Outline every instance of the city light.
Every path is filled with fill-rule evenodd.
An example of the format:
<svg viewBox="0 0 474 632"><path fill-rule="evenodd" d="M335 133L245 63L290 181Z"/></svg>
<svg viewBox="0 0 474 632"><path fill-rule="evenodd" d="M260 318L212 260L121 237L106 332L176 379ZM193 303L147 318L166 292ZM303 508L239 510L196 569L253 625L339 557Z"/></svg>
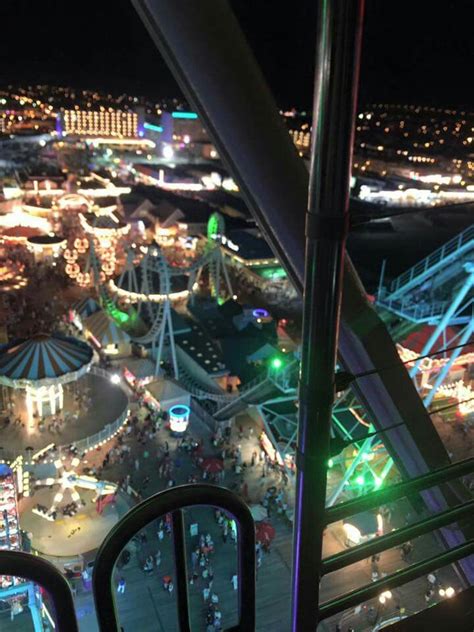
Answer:
<svg viewBox="0 0 474 632"><path fill-rule="evenodd" d="M392 595L391 591L387 590L382 593L381 594L379 597L379 601L383 606L389 598L390 600L392 596Z"/></svg>
<svg viewBox="0 0 474 632"><path fill-rule="evenodd" d="M143 126L144 128L154 132L160 133L163 132L163 127L155 125L148 123L145 122Z"/></svg>
<svg viewBox="0 0 474 632"><path fill-rule="evenodd" d="M172 113L172 118L177 119L189 119L191 120L199 118L197 114L193 112L176 111Z"/></svg>
<svg viewBox="0 0 474 632"><path fill-rule="evenodd" d="M198 115L185 100L106 94L70 89L63 93L40 85L22 89L2 87L0 103L0 143L5 172L0 178L0 288L5 296L4 340L32 340L41 350L10 353L10 342L0 347L0 380L7 409L0 452L0 487L7 504L29 495L18 507L22 531L29 533L35 550L48 539L57 554L64 543L80 562L95 532L109 530L127 508L152 493L189 482L231 487L238 480L237 491L248 504L256 526L256 556L265 581L267 546L276 530L275 581L266 589L276 601L287 594L289 564L280 564L279 547L289 548L292 524L300 536L293 573L308 586L319 580L317 565L304 565L312 538L319 549L323 536L337 558L349 560L348 548L363 543L376 552L366 569L374 582L369 603L339 612L333 626L381 627L413 612L403 593L411 590L416 608L450 599L453 608L462 588L449 568L441 564L426 579L396 590L383 578L410 557L411 543L406 542L392 569L375 543L396 528L406 512L405 501L394 499L389 511L364 496L389 492L404 475L402 464L410 463L408 478L442 463L453 428L460 436L449 444L455 464L469 452L474 401L471 301L473 282L474 231L468 209L443 206L474 201L474 113L372 104L354 119L354 161L336 190L351 187L351 208L357 224L367 224L350 246L360 283L350 264L345 273L349 294L361 300L344 302L335 389L317 379L335 375L332 362L312 371L305 366L306 329L299 326L312 306L308 292L303 299L291 280L304 274L306 235L295 230L292 199L280 185L278 205L262 199L265 226L246 220L245 202ZM331 437L324 455L329 485L318 491L317 474L298 440L302 418L311 446L316 410L301 416L307 393L298 388L299 374L335 398L330 413ZM218 568L232 547L207 542L220 528L224 544L233 528L226 512L205 509L187 525L207 569L211 552ZM320 135L310 112L282 111L286 141L309 166ZM253 194L264 186L277 148L264 146L265 136L245 155L255 174ZM215 126L237 146L245 141L244 123L222 109ZM222 629L208 571L204 596L209 629ZM334 579L338 594L359 589L357 569L348 567ZM19 533L20 522L5 518L0 497L0 549ZM142 573L124 572L128 591L117 593L126 610L143 581ZM141 569L159 577L171 568L166 546ZM328 512L329 519L314 526L301 518L308 503ZM13 491L3 479L1 464L11 464L10 455L18 457ZM322 325L314 347L328 360L325 344L336 339ZM79 351L64 351L74 340L91 348L79 368L74 363ZM304 617L310 625L320 618L317 598ZM341 502L353 502L359 509L346 518ZM50 332L60 325L62 339L53 346ZM403 385L389 371L404 366ZM426 496L426 517L439 507ZM405 237L419 248L405 254ZM429 445L419 440L435 425ZM390 422L400 400L408 405ZM232 120L243 127L230 139ZM89 586L78 595L82 608ZM226 608L230 587L220 595ZM230 100L224 84L215 88ZM357 399L349 390L357 379Z"/></svg>
<svg viewBox="0 0 474 632"><path fill-rule="evenodd" d="M164 145L162 150L162 154L165 159L172 159L174 155L174 151L171 145Z"/></svg>

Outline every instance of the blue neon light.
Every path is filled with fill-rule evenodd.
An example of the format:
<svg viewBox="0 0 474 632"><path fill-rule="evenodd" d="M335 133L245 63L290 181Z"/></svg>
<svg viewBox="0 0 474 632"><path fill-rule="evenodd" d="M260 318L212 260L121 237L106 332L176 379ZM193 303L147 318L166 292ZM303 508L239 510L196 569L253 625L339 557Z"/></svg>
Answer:
<svg viewBox="0 0 474 632"><path fill-rule="evenodd" d="M191 411L190 410L189 406L185 405L175 405L169 409L169 414L174 417L176 418L187 419Z"/></svg>
<svg viewBox="0 0 474 632"><path fill-rule="evenodd" d="M159 132L159 133L163 132L163 127L155 125L148 123L145 122L143 126L146 129L148 129L152 131Z"/></svg>
<svg viewBox="0 0 474 632"><path fill-rule="evenodd" d="M172 117L178 119L197 119L198 117L197 113L192 112L188 112L176 111L172 113Z"/></svg>

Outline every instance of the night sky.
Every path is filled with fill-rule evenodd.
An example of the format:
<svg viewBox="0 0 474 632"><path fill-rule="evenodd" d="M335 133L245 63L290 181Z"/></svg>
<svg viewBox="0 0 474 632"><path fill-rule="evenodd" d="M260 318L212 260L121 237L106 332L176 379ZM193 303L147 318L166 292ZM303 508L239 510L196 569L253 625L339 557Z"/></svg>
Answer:
<svg viewBox="0 0 474 632"><path fill-rule="evenodd" d="M0 39L0 84L50 83L160 97L179 96L179 90L128 0L82 0L76 3L64 3L59 1L3 0L0 4L2 35ZM367 0L360 95L361 104L376 101L474 106L474 84L472 78L474 3L470 0L455 0L438 4L428 0L401 0L389 3L383 0ZM231 3L280 106L306 108L311 106L316 10L316 0L300 0L284 4L282 10L269 0L231 0Z"/></svg>

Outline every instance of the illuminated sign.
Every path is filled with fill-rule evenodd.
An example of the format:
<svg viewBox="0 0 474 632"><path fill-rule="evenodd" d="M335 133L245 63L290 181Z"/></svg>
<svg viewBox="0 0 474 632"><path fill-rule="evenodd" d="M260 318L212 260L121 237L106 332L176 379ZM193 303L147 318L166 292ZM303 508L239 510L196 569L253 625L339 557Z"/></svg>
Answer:
<svg viewBox="0 0 474 632"><path fill-rule="evenodd" d="M159 132L159 133L163 132L163 127L155 125L148 123L145 122L143 126L144 128L155 132Z"/></svg>
<svg viewBox="0 0 474 632"><path fill-rule="evenodd" d="M189 406L185 405L175 405L169 409L170 431L177 433L184 433L188 426L189 422L190 410Z"/></svg>
<svg viewBox="0 0 474 632"><path fill-rule="evenodd" d="M197 114L193 112L188 112L176 111L172 113L172 118L179 119L197 119L198 115Z"/></svg>

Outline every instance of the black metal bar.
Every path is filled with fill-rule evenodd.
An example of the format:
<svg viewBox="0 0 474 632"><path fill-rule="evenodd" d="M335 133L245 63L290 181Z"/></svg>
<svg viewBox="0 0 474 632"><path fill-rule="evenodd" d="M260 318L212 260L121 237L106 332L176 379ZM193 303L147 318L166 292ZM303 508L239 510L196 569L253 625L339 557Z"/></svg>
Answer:
<svg viewBox="0 0 474 632"><path fill-rule="evenodd" d="M370 556L406 542L411 539L433 531L439 528L453 523L464 518L474 518L474 500L458 507L448 510L437 515L418 522L413 525L402 528L371 540L358 546L354 547L349 550L331 556L323 560L322 565L322 571L324 575L335 571L357 562Z"/></svg>
<svg viewBox="0 0 474 632"><path fill-rule="evenodd" d="M248 507L238 496L226 489L216 486L200 484L178 486L161 492L145 500L128 512L112 529L101 546L94 565L93 574L94 597L99 625L101 632L119 632L119 626L115 603L115 592L112 586L112 575L115 562L123 549L135 534L154 520L168 513L173 513L185 507L208 505L221 508L231 514L239 525L238 534L239 574L239 606L240 620L235 632L254 632L255 624L255 530L253 518Z"/></svg>
<svg viewBox="0 0 474 632"><path fill-rule="evenodd" d="M53 613L58 632L78 632L78 626L76 618L72 594L68 582L58 569L49 562L37 556L20 551L0 550L0 575L9 575L23 578L33 582L45 589L51 598L54 612Z"/></svg>
<svg viewBox="0 0 474 632"><path fill-rule="evenodd" d="M474 540L470 540L465 543L455 548L412 565L395 573L373 583L354 590L342 596L324 603L320 605L320 609L321 618L327 618L336 614L380 595L381 592L392 589L407 583L440 568L464 558L468 557L474 553Z"/></svg>
<svg viewBox="0 0 474 632"><path fill-rule="evenodd" d="M302 293L304 270L304 214L307 201L308 172L303 161L299 158L268 88L227 0L202 0L193 3L188 0L131 0L190 103L196 109L220 155L238 183L243 197L298 291ZM346 255L342 312L339 341L340 359L345 369L353 374L363 373L381 366L399 366L393 370L358 380L354 385L358 398L379 430L403 419L407 428L399 428L387 435L386 446L403 476L415 477L449 462L449 457L410 378L401 362L388 330L367 299L367 295L348 256ZM453 484L448 490L433 490L422 498L431 511L437 511L441 502L452 507L466 500L462 486Z"/></svg>
<svg viewBox="0 0 474 632"><path fill-rule="evenodd" d="M177 596L177 609L180 628L180 632L191 632L188 593L188 578L186 556L186 548L185 537L184 518L182 510L176 510L172 515L174 559Z"/></svg>
<svg viewBox="0 0 474 632"><path fill-rule="evenodd" d="M306 233L305 273L302 348L300 375L299 414L292 592L292 631L315 630L318 623L319 582L320 578L330 432L334 397L335 369L342 289L342 277L348 221L350 178L363 11L363 0L320 0L319 5L311 167Z"/></svg>
<svg viewBox="0 0 474 632"><path fill-rule="evenodd" d="M368 510L381 505L446 482L451 480L474 472L474 458L470 458L418 477L414 479L387 487L358 498L334 506L326 510L326 523L329 524L360 512Z"/></svg>

